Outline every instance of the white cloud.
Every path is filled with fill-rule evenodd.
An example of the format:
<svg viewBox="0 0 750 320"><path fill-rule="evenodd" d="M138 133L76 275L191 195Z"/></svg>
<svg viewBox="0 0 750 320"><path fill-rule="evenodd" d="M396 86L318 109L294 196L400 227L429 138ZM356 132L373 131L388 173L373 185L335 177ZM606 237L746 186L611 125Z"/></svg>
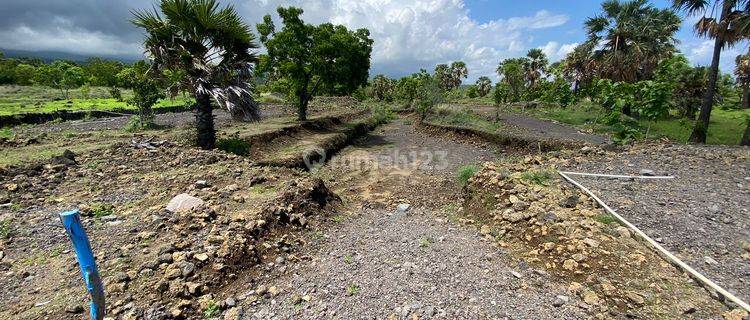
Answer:
<svg viewBox="0 0 750 320"><path fill-rule="evenodd" d="M375 39L371 74L384 73L395 77L415 72L422 68L432 70L436 64L457 60L466 62L470 73L468 81L472 81L482 75L493 75L497 64L503 58L521 55L528 49L533 38L529 34L535 30L555 27L565 24L569 19L566 15L556 14L544 10L537 12L532 16L493 20L485 23L480 23L470 18L462 0L417 0L413 1L371 0L357 1L331 0L294 1L290 0L250 0L238 8L251 22L260 21L260 12L273 12L277 6L293 5L302 7L305 11L302 18L311 23L331 22L345 25L350 28L368 28Z"/></svg>
<svg viewBox="0 0 750 320"><path fill-rule="evenodd" d="M560 45L557 41L551 41L543 46L539 47L548 57L551 62L559 61L563 59L579 45L579 43L573 43Z"/></svg>
<svg viewBox="0 0 750 320"><path fill-rule="evenodd" d="M694 41L690 41L681 43L680 50L694 65L707 66L711 65L714 44L714 40L710 39L697 39ZM747 52L747 44L742 43L742 44L723 49L720 58L720 69L722 72L729 73L733 72L736 56Z"/></svg>
<svg viewBox="0 0 750 320"><path fill-rule="evenodd" d="M140 43L123 42L121 38L95 31L80 30L68 25L61 24L56 28L44 30L33 29L27 26L21 26L8 30L0 30L0 43L4 43L8 49L35 51L60 51L85 55L116 56L136 56L142 51Z"/></svg>

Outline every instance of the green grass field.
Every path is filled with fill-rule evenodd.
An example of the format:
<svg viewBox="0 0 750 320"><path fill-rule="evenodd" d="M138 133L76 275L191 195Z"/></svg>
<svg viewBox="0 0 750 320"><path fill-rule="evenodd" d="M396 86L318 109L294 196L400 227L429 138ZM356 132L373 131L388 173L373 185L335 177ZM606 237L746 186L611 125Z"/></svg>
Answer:
<svg viewBox="0 0 750 320"><path fill-rule="evenodd" d="M611 129L601 122L606 115L604 110L592 103L584 102L568 108L543 108L527 110L526 112L540 118L554 120L586 129L591 129L596 132L605 133ZM707 144L722 145L738 145L746 126L745 119L750 116L750 109L740 110L724 110L720 108L713 108L707 140ZM641 131L645 134L648 130L648 138L652 139L665 137L673 141L685 143L688 139L694 124L691 120L674 118L653 122L640 120Z"/></svg>
<svg viewBox="0 0 750 320"><path fill-rule="evenodd" d="M47 113L62 110L72 111L77 110L96 110L137 109L125 103L111 98L107 87L91 87L88 99L84 99L80 89L69 90L69 99L63 99L62 93L56 89L39 86L11 86L0 86L0 115L14 115L28 113ZM157 103L154 107L180 106L192 102L190 98L177 97L173 100L165 99ZM122 95L124 99L132 97L132 90L122 90Z"/></svg>

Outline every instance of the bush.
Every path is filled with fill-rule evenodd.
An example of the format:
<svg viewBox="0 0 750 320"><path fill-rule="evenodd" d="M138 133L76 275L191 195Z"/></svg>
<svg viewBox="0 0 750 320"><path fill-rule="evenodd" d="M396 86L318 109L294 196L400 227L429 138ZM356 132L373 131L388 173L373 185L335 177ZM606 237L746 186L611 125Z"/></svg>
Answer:
<svg viewBox="0 0 750 320"><path fill-rule="evenodd" d="M378 124L385 123L395 118L395 116L391 110L386 106L382 104L378 104L373 106L371 112L373 121Z"/></svg>
<svg viewBox="0 0 750 320"><path fill-rule="evenodd" d="M11 219L7 219L5 220L0 221L0 239L6 239L10 238L11 234Z"/></svg>
<svg viewBox="0 0 750 320"><path fill-rule="evenodd" d="M468 182L469 179L476 174L479 170L478 166L472 165L467 165L469 166L464 166L458 169L458 178L459 184L463 187L467 186Z"/></svg>
<svg viewBox="0 0 750 320"><path fill-rule="evenodd" d="M477 98L479 95L479 93L476 86L472 85L470 86L469 86L466 92L467 97L470 98Z"/></svg>
<svg viewBox="0 0 750 320"><path fill-rule="evenodd" d="M143 119L139 116L132 116L126 124L124 130L128 132L136 132L153 129L157 129L158 127L154 121L154 117Z"/></svg>
<svg viewBox="0 0 750 320"><path fill-rule="evenodd" d="M528 181L532 183L541 185L544 184L551 179L552 179L552 173L548 171L528 171L524 173L523 173L521 177L524 180Z"/></svg>
<svg viewBox="0 0 750 320"><path fill-rule="evenodd" d="M241 156L245 156L249 155L250 149L251 146L249 142L238 137L234 137L230 138L218 139L216 143L217 148L226 152Z"/></svg>
<svg viewBox="0 0 750 320"><path fill-rule="evenodd" d="M109 93L112 98L119 102L123 102L122 94L120 89L117 87L112 87L109 89Z"/></svg>

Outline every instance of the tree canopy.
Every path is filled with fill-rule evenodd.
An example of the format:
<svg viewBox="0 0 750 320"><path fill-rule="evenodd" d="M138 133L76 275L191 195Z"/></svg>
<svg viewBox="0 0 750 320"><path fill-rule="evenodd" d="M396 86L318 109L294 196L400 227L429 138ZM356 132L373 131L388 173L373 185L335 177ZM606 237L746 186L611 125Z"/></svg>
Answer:
<svg viewBox="0 0 750 320"><path fill-rule="evenodd" d="M282 21L283 27L278 31L270 15L265 15L263 23L256 25L261 41L267 50L267 56L261 58L261 63L258 71L267 75L268 81L283 81L287 87L286 91L293 99L298 109L298 119L306 120L308 103L316 93L349 94L366 83L369 76L370 60L373 42L367 29L349 30L344 26L325 23L317 26L305 23L301 18L303 10L295 7L279 7L277 11Z"/></svg>

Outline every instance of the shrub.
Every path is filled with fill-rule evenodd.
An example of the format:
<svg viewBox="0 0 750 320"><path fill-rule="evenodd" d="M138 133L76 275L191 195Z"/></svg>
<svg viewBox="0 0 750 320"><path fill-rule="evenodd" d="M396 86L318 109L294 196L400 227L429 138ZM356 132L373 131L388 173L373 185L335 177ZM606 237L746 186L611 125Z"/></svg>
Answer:
<svg viewBox="0 0 750 320"><path fill-rule="evenodd" d="M5 220L0 221L0 239L6 239L10 238L11 234L11 219L7 219Z"/></svg>
<svg viewBox="0 0 750 320"><path fill-rule="evenodd" d="M249 142L238 137L233 137L231 138L218 139L216 145L217 148L226 152L234 154L241 156L245 156L249 155L250 149L251 146Z"/></svg>
<svg viewBox="0 0 750 320"><path fill-rule="evenodd" d="M544 184L549 181L552 177L552 173L548 171L526 171L528 172L523 173L521 177L522 179L530 182L536 184L540 184L538 185Z"/></svg>
<svg viewBox="0 0 750 320"><path fill-rule="evenodd" d="M121 90L117 87L113 87L109 88L109 93L112 98L119 102L121 102L123 101L122 94Z"/></svg>
<svg viewBox="0 0 750 320"><path fill-rule="evenodd" d="M468 182L468 180L477 173L479 169L477 166L473 165L467 165L469 166L464 166L458 169L458 178L459 184L463 187L467 186Z"/></svg>
<svg viewBox="0 0 750 320"><path fill-rule="evenodd" d="M158 127L153 120L153 117L143 120L138 116L132 116L125 125L124 130L128 132L137 132L145 130L156 129Z"/></svg>
<svg viewBox="0 0 750 320"><path fill-rule="evenodd" d="M387 106L380 104L376 104L372 109L372 119L375 124L380 124L385 123L395 118L395 116L391 110Z"/></svg>

